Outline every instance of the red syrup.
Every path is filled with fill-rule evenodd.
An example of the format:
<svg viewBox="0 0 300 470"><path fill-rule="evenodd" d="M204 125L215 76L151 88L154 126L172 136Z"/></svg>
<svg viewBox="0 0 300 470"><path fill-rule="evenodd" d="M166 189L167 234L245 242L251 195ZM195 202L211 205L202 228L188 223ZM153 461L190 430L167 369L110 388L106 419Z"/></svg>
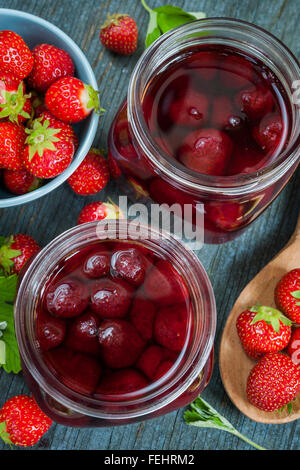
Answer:
<svg viewBox="0 0 300 470"><path fill-rule="evenodd" d="M184 171L202 181L207 177L212 179L205 182L209 186L218 178L224 178L230 186L229 180L237 180L248 175L255 175L276 160L288 145L291 122L291 110L286 92L275 74L263 62L238 50L221 45L209 45L187 50L172 63L154 76L147 85L142 101L142 108L146 125L149 130L149 138L153 139L163 158L178 165ZM190 204L194 207L199 203L204 205L204 239L206 243L223 243L235 238L270 204L288 180L289 175L263 189L249 193L237 192L236 196L223 194L218 188L209 192L198 188L192 191L176 182L175 170L172 181L153 168L136 139L133 140L127 117L127 102L121 107L112 125L109 138L109 161L113 175L126 191L121 175L126 177L129 195L140 200L145 197L159 204Z"/></svg>
<svg viewBox="0 0 300 470"><path fill-rule="evenodd" d="M98 399L121 400L124 394L139 392L164 376L174 365L185 345L187 337L188 321L192 313L192 308L189 293L184 280L170 262L141 245L117 242L100 242L84 248L66 258L58 264L42 292L37 305L36 328L36 337L44 362L57 379L70 389L82 395Z"/></svg>

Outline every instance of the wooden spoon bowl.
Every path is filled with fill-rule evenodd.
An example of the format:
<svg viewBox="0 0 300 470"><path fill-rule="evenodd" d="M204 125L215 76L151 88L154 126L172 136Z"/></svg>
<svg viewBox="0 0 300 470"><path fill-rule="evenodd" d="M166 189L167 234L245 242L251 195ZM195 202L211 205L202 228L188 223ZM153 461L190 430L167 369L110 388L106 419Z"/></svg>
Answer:
<svg viewBox="0 0 300 470"><path fill-rule="evenodd" d="M246 396L246 384L248 376L256 361L248 357L244 351L240 342L236 329L236 321L239 314L248 308L258 303L269 306L275 307L274 296L274 290L277 283L285 273L293 269L300 267L300 216L299 218L296 229L291 239L285 248L266 266L255 277L243 290L235 303L226 323L222 336L220 348L220 355L219 362L221 377L226 391L232 401L241 412L254 421L265 423L285 423L293 421L300 418L300 392L295 401L294 400L291 415L287 410L271 412L265 412L251 405Z"/></svg>

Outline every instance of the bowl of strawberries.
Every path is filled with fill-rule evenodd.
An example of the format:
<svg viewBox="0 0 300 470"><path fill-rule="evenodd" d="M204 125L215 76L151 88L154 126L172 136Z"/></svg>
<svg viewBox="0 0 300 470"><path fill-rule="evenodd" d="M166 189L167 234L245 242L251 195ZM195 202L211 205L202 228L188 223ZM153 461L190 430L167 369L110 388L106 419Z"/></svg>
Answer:
<svg viewBox="0 0 300 470"><path fill-rule="evenodd" d="M74 41L56 26L39 17L19 11L7 9L0 9L0 169L1 173L0 196L0 208L11 207L32 201L51 192L67 180L84 159L92 145L97 129L99 116L102 112L100 105L96 79L88 60Z"/></svg>

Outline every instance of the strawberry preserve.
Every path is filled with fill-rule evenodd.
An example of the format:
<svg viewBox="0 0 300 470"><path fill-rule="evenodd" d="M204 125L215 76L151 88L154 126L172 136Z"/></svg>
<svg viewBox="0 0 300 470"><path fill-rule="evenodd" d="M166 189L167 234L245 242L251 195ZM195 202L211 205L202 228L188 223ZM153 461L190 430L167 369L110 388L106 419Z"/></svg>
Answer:
<svg viewBox="0 0 300 470"><path fill-rule="evenodd" d="M166 34L145 51L131 77L127 99L122 105L111 127L109 139L109 158L112 174L131 197L149 199L160 204L180 204L184 210L185 205L190 204L196 214L197 203L204 206L204 221L205 243L222 243L234 238L267 207L285 185L299 162L299 109L292 101L293 83L300 74L299 64L289 51L276 39L266 32L252 25L234 20L210 19L185 24Z"/></svg>
<svg viewBox="0 0 300 470"><path fill-rule="evenodd" d="M16 303L16 329L25 375L32 390L41 407L53 419L69 426L100 426L120 424L156 416L186 405L202 391L210 378L212 366L212 350L215 322L214 298L209 281L198 259L167 234L159 233L152 237L148 227L142 227L138 240L128 232L128 227L136 227L125 221L112 221L109 225L93 223L72 229L56 239L34 259L23 276Z"/></svg>

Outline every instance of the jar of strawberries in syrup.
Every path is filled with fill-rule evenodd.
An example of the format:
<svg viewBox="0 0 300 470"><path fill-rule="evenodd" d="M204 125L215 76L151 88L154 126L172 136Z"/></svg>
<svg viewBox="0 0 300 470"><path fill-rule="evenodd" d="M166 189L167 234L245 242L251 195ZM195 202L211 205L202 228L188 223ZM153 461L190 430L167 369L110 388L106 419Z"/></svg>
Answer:
<svg viewBox="0 0 300 470"><path fill-rule="evenodd" d="M156 417L186 405L202 392L211 377L213 362L213 345L216 322L215 300L210 282L201 264L192 251L166 233L125 220L111 221L107 224L94 222L75 227L64 233L39 252L23 272L15 304L15 317L16 335L20 351L23 372L29 386L40 407L56 422L73 427L91 427L119 425Z"/></svg>
<svg viewBox="0 0 300 470"><path fill-rule="evenodd" d="M159 204L190 204L196 214L197 204L204 204L205 243L223 243L233 239L243 232L246 227L262 213L280 192L293 174L299 162L300 126L300 111L293 97L293 83L300 78L300 67L296 58L278 39L255 25L233 19L213 18L184 24L165 34L149 47L140 58L131 76L127 98L120 108L112 124L109 136L109 160L112 173L126 193L134 199L153 201Z"/></svg>

